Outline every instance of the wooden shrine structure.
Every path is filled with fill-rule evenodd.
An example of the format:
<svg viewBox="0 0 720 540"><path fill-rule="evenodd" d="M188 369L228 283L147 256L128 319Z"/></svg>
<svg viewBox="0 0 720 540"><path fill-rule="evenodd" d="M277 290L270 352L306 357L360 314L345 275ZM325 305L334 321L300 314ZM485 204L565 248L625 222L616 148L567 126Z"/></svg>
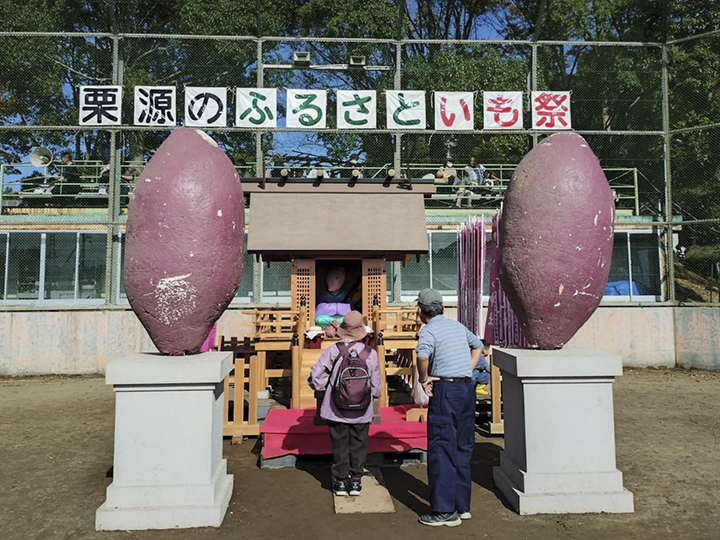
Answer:
<svg viewBox="0 0 720 540"><path fill-rule="evenodd" d="M261 178L243 179L243 190L250 196L248 242L248 252L267 261L289 261L291 265L291 303L289 308L259 308L242 312L252 317L245 354L236 354L235 369L226 380L226 401L231 393L235 402L233 419L228 418L227 402L224 435L234 437L259 434L256 392L264 390L272 377L291 377L290 407L295 410L316 406L314 394L307 383L310 370L323 350L333 344L337 339L324 338L319 349L306 345L305 333L314 323L317 300L325 284L326 273L332 268L342 266L346 273L346 282L354 284L356 304L372 331L368 343L376 350L380 363L382 390L379 407L388 407L387 376L401 376L409 386L414 384L415 346L421 324L413 307L387 307L387 261L404 261L429 251L423 198L436 191L432 180L396 179L391 174L385 179ZM248 383L248 412L243 412L244 384ZM286 359L281 369L271 366L278 357Z"/></svg>

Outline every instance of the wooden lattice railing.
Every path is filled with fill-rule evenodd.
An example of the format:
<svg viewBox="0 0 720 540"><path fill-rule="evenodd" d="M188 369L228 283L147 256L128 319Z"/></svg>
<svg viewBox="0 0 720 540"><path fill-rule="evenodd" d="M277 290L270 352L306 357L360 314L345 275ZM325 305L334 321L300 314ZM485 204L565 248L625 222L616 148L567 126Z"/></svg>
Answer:
<svg viewBox="0 0 720 540"><path fill-rule="evenodd" d="M235 355L233 369L224 381L223 435L232 437L234 442L244 436L259 436L258 407L258 393L261 389L259 362L258 355ZM245 390L247 384L247 412L245 408ZM232 394L232 410L230 400Z"/></svg>
<svg viewBox="0 0 720 540"><path fill-rule="evenodd" d="M421 324L415 307L407 307L389 308L381 309L376 306L373 310L373 329L376 335L382 334L386 340L395 338L408 339L415 339L417 334L420 330Z"/></svg>
<svg viewBox="0 0 720 540"><path fill-rule="evenodd" d="M414 349L417 337L421 324L415 307L380 308L376 305L373 309L372 322L381 371L382 380L386 382L386 376L398 375L411 387L414 383L414 372L415 354ZM386 383L383 383L379 406L388 406L389 400Z"/></svg>
<svg viewBox="0 0 720 540"><path fill-rule="evenodd" d="M251 334L242 340L233 337L219 336L217 346L218 350L232 350L234 354L233 371L224 379L223 435L232 437L234 442L241 440L242 436L254 436L259 434L258 406L258 393L265 389L269 377L279 377L291 375L293 387L292 392L294 404L299 393L296 388L300 383L300 362L304 342L303 337L306 325L306 306L301 306L299 310L277 309L266 309L244 310L243 314L253 316L252 322L245 323L252 326L254 330ZM288 347L292 352L292 369L266 369L266 351L256 345L263 341L294 343ZM300 337L294 341L294 336Z"/></svg>
<svg viewBox="0 0 720 540"><path fill-rule="evenodd" d="M254 331L250 337L255 340L278 339L283 339L290 340L297 330L299 311L287 309L256 309L252 310L243 310L242 313L253 317L252 322L245 323L254 328Z"/></svg>

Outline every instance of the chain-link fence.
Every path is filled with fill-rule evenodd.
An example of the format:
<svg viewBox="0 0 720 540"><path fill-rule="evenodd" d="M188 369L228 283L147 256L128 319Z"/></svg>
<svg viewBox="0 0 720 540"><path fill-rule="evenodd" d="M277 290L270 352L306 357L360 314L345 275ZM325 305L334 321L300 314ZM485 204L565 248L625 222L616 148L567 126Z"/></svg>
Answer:
<svg viewBox="0 0 720 540"><path fill-rule="evenodd" d="M348 177L355 168L365 177L385 177L389 171L412 178L435 176L438 192L426 201L431 252L417 261L391 265L387 276L390 301L409 301L420 288L431 286L454 298L457 278L454 227L471 216L496 212L514 168L526 152L548 133L531 128L529 93L534 90L571 91L572 128L584 136L600 160L615 195L618 226L610 281L627 284L616 299L717 303L720 256L720 136L718 86L720 35L716 33L664 43L615 42L393 39L262 37L192 35L153 35L119 21L95 19L94 23L71 28L82 33L0 32L0 301L4 305L121 305L126 301L122 282L123 234L129 197L138 174L173 128L132 126L133 88L139 85L167 85L177 87L177 125L183 125L183 89L189 86L228 87L228 126L208 130L244 176L277 175L283 167L295 177L321 167L328 176ZM237 295L242 303L287 304L289 297L289 265L281 263L266 265L246 255L245 273ZM121 85L123 89L123 125L105 129L78 126L78 93L81 85ZM235 127L235 88L278 88L278 128L260 130ZM395 89L426 90L427 129L408 131L386 129L383 91ZM328 89L327 129L301 130L286 128L285 89ZM335 89L377 90L377 130L337 130ZM512 132L481 130L483 91L522 91L525 126ZM476 128L470 132L439 131L434 123L433 91L473 91ZM466 189L466 166L472 156L485 168L486 184ZM42 146L54 155L47 167L36 167L28 160L32 151ZM304 66L295 57L296 52L310 53Z"/></svg>
<svg viewBox="0 0 720 540"><path fill-rule="evenodd" d="M670 85L670 120L668 141L672 176L670 194L675 221L679 222L674 228L674 274L677 300L681 302L720 303L720 86L717 81L720 70L720 33L712 31L709 35L680 39L668 46Z"/></svg>

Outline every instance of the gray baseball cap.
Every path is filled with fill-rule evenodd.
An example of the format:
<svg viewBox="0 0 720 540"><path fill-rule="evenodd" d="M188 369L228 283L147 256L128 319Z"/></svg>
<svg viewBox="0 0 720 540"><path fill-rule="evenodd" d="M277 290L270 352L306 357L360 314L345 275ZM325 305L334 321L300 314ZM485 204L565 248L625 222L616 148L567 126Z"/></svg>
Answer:
<svg viewBox="0 0 720 540"><path fill-rule="evenodd" d="M416 302L421 305L429 307L434 306L442 306L443 302L442 295L437 291L433 289L427 288L420 291L418 295Z"/></svg>

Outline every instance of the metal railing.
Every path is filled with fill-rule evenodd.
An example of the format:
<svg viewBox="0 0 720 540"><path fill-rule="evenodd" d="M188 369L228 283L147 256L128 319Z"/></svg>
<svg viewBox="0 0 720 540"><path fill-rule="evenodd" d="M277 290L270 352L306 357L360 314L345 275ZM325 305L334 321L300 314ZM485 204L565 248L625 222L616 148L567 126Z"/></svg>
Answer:
<svg viewBox="0 0 720 540"><path fill-rule="evenodd" d="M40 169L29 163L18 163L0 164L0 207L3 212L17 215L30 208L82 208L108 209L109 164L90 160L72 163L80 172L81 183L58 182L58 177L63 175L64 166L56 166L56 175L50 174L47 167ZM461 199L469 201L467 207L476 208L497 208L501 200L517 164L503 163L490 163L484 166L487 178L481 183L467 181L467 171L462 168L453 169L453 177L443 178L444 164L432 163L410 163L401 168L401 176L413 178L432 176L435 180L437 192L425 201L427 208L438 208L458 206ZM351 178L354 171L359 171L361 179L384 177L392 167L388 164L374 167L340 166L310 167L298 165L277 165L271 162L266 165L266 175L279 176L281 168L287 170L290 177L306 177L314 171L321 170L326 178ZM638 187L638 172L636 168L604 168L615 197L617 209L621 211L631 211L637 216L640 212L640 200ZM125 209L135 183L146 163L126 162L122 164L120 208ZM241 177L250 177L254 169L254 162L236 167ZM7 169L14 171L12 176L6 174Z"/></svg>

